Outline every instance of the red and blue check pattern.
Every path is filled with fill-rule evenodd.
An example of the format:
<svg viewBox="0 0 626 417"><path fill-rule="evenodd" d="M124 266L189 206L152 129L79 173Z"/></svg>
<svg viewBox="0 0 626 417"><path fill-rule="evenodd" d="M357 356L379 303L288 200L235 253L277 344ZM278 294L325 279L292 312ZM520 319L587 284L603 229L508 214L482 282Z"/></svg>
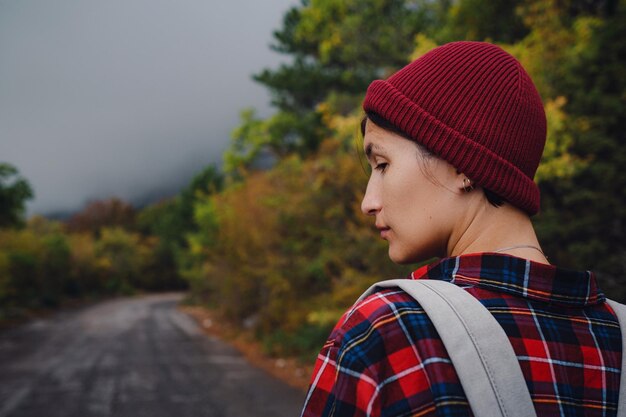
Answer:
<svg viewBox="0 0 626 417"><path fill-rule="evenodd" d="M409 278L446 280L461 286L480 301L491 312L507 334L519 361L538 416L616 416L621 363L621 335L617 319L598 288L593 273L571 271L502 254L476 254L444 259L415 271ZM355 416L472 416L471 410L450 359L433 325L416 301L399 289L384 289L361 301L344 314L318 356L302 417L331 416L344 417Z"/></svg>

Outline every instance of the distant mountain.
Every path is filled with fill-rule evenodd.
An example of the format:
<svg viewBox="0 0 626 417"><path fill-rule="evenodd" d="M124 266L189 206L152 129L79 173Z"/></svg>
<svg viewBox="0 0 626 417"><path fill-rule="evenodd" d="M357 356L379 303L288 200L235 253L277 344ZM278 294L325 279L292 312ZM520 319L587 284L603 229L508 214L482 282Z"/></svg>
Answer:
<svg viewBox="0 0 626 417"><path fill-rule="evenodd" d="M143 209L145 207L165 199L174 197L186 186L186 182L181 181L179 185L175 186L171 185L169 186L151 190L140 195L129 199L121 199L129 203L135 208L139 210ZM58 210L48 211L41 214L44 217L52 220L65 221L69 219L70 217L83 209L87 203L86 201L83 205L74 209ZM115 196L105 196L101 198L103 199L111 198ZM90 200L97 200L100 198L94 198Z"/></svg>
<svg viewBox="0 0 626 417"><path fill-rule="evenodd" d="M75 212L76 211L70 210L66 210L64 211L55 211L42 214L42 216L46 218L51 220L64 221L70 218Z"/></svg>

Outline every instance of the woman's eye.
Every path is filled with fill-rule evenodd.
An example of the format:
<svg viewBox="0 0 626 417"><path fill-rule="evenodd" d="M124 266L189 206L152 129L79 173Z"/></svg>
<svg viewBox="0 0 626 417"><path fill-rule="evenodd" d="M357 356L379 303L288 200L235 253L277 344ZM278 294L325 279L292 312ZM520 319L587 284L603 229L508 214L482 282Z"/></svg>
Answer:
<svg viewBox="0 0 626 417"><path fill-rule="evenodd" d="M388 165L388 163L384 162L385 163L380 163L375 166L375 169L380 171L383 172L385 171Z"/></svg>

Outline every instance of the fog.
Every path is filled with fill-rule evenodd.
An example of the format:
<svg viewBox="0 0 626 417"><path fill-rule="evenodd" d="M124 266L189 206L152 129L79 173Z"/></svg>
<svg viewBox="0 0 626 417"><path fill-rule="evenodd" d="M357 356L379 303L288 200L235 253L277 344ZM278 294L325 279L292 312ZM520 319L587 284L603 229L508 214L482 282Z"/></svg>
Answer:
<svg viewBox="0 0 626 417"><path fill-rule="evenodd" d="M263 117L271 114L267 89L251 80L251 74L289 59L271 51L272 31L280 27L283 13L298 2L294 0L235 0L231 1L169 0L92 1L80 0L0 0L0 161L15 165L33 187L36 198L29 203L29 214L77 210L89 199L117 196L137 204L153 201L176 192L197 172L209 163L220 163L232 130L238 123L240 110L254 106Z"/></svg>

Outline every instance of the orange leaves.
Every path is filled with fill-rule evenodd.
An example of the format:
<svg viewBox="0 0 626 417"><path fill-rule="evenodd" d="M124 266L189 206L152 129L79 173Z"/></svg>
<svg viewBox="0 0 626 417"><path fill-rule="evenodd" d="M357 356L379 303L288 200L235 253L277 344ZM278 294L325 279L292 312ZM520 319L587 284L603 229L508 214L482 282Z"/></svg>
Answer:
<svg viewBox="0 0 626 417"><path fill-rule="evenodd" d="M330 139L323 143L317 155L306 160L291 156L283 159L271 170L248 174L243 182L231 185L223 191L197 203L195 213L213 213L217 232L214 245L202 244L202 235L216 232L208 226L198 232L199 237L191 236L194 252L204 254L203 278L204 285L197 285L211 304L219 306L225 316L255 330L275 354L288 348L294 354L321 344L338 313L349 305L377 277L395 275L400 271L388 260L385 243L379 241L371 226L360 212L359 203L367 178L354 152L345 150L342 141Z"/></svg>

